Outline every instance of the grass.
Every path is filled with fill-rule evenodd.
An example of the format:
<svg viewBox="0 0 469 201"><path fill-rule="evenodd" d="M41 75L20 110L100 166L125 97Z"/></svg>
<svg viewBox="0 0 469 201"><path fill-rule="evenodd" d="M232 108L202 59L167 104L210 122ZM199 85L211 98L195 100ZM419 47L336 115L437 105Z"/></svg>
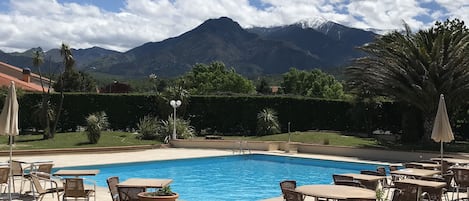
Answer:
<svg viewBox="0 0 469 201"><path fill-rule="evenodd" d="M310 131L306 132L295 132L291 133L290 142L298 142L316 144L323 144L339 146L364 147L382 147L376 139L372 138L365 138L354 136L344 135L339 133L331 132L321 132ZM225 136L222 138L229 140L240 140L267 141L288 141L289 135L288 133L284 133L280 134L271 135L263 136L250 136L246 137L234 136Z"/></svg>
<svg viewBox="0 0 469 201"><path fill-rule="evenodd" d="M21 135L15 137L15 150L38 149L48 149L71 148L101 147L120 146L145 145L160 144L160 142L152 140L140 140L136 138L134 134L126 132L113 132L103 131L101 134L101 138L97 144L89 144L86 133L84 132L57 133L53 139L42 140L42 135ZM8 136L0 136L0 150L7 150L10 148L7 144L8 140Z"/></svg>
<svg viewBox="0 0 469 201"><path fill-rule="evenodd" d="M54 139L42 140L42 135L24 135L16 136L14 150L40 149L80 148L93 147L127 146L144 145L161 144L161 142L153 140L140 140L136 138L135 134L124 132L115 132L103 131L100 139L97 144L89 144L87 137L85 132L57 133ZM290 138L290 142L296 142L327 145L342 146L365 148L378 148L394 150L406 150L410 151L415 150L439 151L439 143L421 144L417 143L404 145L399 143L384 143L372 138L353 136L335 132L327 132L310 131L306 132L292 132ZM223 139L228 140L266 141L288 141L289 134L287 133L262 136L223 136ZM469 142L465 141L452 141L454 142L444 144L445 151L454 152L467 152L469 149ZM8 137L4 136L0 136L0 150L8 150L9 146L7 145ZM204 139L202 136L195 139Z"/></svg>

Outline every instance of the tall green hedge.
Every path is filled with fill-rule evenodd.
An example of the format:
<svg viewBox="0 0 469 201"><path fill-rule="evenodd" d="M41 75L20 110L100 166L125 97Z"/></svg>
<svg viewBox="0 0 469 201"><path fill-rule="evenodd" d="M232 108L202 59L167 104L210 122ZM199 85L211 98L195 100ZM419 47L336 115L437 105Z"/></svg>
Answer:
<svg viewBox="0 0 469 201"><path fill-rule="evenodd" d="M192 124L198 131L215 132L228 135L232 134L255 135L257 113L264 108L272 108L277 111L282 130L287 131L288 121L291 126L291 131L301 131L315 129L339 130L344 131L367 132L377 129L396 131L401 130L401 114L399 105L390 102L376 105L343 101L318 99L298 97L268 96L193 96L178 109L178 116L183 115L185 119L190 119ZM109 118L110 128L115 129L127 130L135 128L138 120L146 115L155 116L164 120L173 111L167 100L155 95L129 94L93 94L71 93L65 95L63 110L59 124L59 131L75 130L79 125L85 125L85 117L93 112L105 111ZM41 99L41 94L26 94L20 98L20 128L39 128L33 119L33 106L38 104ZM57 103L60 95L54 94L52 98L52 103Z"/></svg>

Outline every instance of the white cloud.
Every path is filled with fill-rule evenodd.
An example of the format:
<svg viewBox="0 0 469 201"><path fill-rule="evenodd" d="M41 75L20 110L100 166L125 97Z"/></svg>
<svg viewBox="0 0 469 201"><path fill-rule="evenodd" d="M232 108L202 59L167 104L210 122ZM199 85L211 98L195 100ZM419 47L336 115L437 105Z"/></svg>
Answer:
<svg viewBox="0 0 469 201"><path fill-rule="evenodd" d="M4 51L20 51L39 46L46 49L59 47L61 42L65 42L74 48L88 48L94 46L124 51L150 41L160 41L170 37L174 37L192 29L207 19L227 16L238 22L242 27L263 26L270 26L290 24L306 18L322 17L345 25L360 28L401 29L403 20L414 29L420 29L433 23L419 21L418 16L424 15L435 20L448 16L468 20L469 5L463 0L435 0L450 13L440 10L430 10L421 6L418 0L362 0L358 1L324 0L260 0L267 7L262 9L255 8L246 0L127 0L124 7L118 12L113 12L91 5L83 5L75 3L59 3L55 0L40 0L18 1L10 0L7 11L0 11L0 23L2 27L0 31L0 49Z"/></svg>

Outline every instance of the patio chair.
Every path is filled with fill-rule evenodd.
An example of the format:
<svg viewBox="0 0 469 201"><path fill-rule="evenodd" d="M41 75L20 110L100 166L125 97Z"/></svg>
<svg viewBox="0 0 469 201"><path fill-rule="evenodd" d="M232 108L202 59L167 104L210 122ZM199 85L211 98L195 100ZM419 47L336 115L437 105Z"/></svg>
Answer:
<svg viewBox="0 0 469 201"><path fill-rule="evenodd" d="M352 176L340 175L334 174L332 175L334 183L334 184L338 181L352 181L354 180Z"/></svg>
<svg viewBox="0 0 469 201"><path fill-rule="evenodd" d="M427 197L428 200L436 201L440 201L442 200L442 196L445 195L446 200L449 200L449 197L448 197L446 188L436 188L426 187L422 187L422 192L425 192L426 194L427 195L423 198ZM430 181L441 182L446 183L445 179L440 177L422 177L420 178L421 180Z"/></svg>
<svg viewBox="0 0 469 201"><path fill-rule="evenodd" d="M8 183L9 177L10 168L8 167L1 167L0 170L0 190L1 192L1 188L5 185L5 188L3 192L5 193L8 187Z"/></svg>
<svg viewBox="0 0 469 201"><path fill-rule="evenodd" d="M383 166L378 166L376 170L379 174L380 173L381 176L386 176L386 168Z"/></svg>
<svg viewBox="0 0 469 201"><path fill-rule="evenodd" d="M117 185L119 182L119 178L118 176L115 176L107 178L107 183L109 190L111 196L113 201L120 201L119 196L119 194L118 190Z"/></svg>
<svg viewBox="0 0 469 201"><path fill-rule="evenodd" d="M96 185L94 182L94 189L85 189L84 184L84 178L66 178L65 181L64 185L64 189L63 200L67 200L72 197L72 200L76 200L79 198L89 201L89 199L92 195L96 201L96 196L94 195L96 187Z"/></svg>
<svg viewBox="0 0 469 201"><path fill-rule="evenodd" d="M31 174L30 177L32 183L35 189L35 192L33 192L33 195L37 196L37 199L39 199L39 201L43 200L43 199L46 194L50 194L54 195L55 192L57 195L57 200L60 201L60 197L59 192L63 192L64 190L64 188L58 186L56 182L52 180L49 180L53 186L50 188L43 188L41 184L40 185L40 180L48 180L44 178L41 178L38 176L34 174Z"/></svg>
<svg viewBox="0 0 469 201"><path fill-rule="evenodd" d="M360 174L370 175L377 176L386 176L381 173L377 171L369 170L362 170L361 169Z"/></svg>
<svg viewBox="0 0 469 201"><path fill-rule="evenodd" d="M11 167L12 181L13 191L16 192L16 186L15 182L16 180L20 180L20 189L19 193L21 194L22 193L24 184L28 179L25 175L22 165L20 162L12 160L11 163Z"/></svg>
<svg viewBox="0 0 469 201"><path fill-rule="evenodd" d="M404 167L407 168L413 168L420 169L424 169L423 165L419 164L406 163L405 165L404 163Z"/></svg>
<svg viewBox="0 0 469 201"><path fill-rule="evenodd" d="M286 189L291 190L295 190L295 189L297 186L297 184L295 180L285 180L280 182L280 186L284 199L286 199L285 196L285 191Z"/></svg>
<svg viewBox="0 0 469 201"><path fill-rule="evenodd" d="M395 185L396 187L399 191L399 201L416 201L418 197L418 186L413 184L403 183L396 182Z"/></svg>
<svg viewBox="0 0 469 201"><path fill-rule="evenodd" d="M400 201L400 196L402 192L401 190L397 189L396 188L393 192L391 201Z"/></svg>
<svg viewBox="0 0 469 201"><path fill-rule="evenodd" d="M459 199L459 190L465 188L467 193L469 194L469 169L461 169L455 168L452 170L454 174L454 180L456 187L456 192L458 201Z"/></svg>
<svg viewBox="0 0 469 201"><path fill-rule="evenodd" d="M363 185L360 181L352 180L338 180L333 183L336 185L341 185L357 187L363 188L367 188L367 186ZM375 190L376 188L373 189L371 186L369 189Z"/></svg>
<svg viewBox="0 0 469 201"><path fill-rule="evenodd" d="M305 195L300 192L293 190L289 189L285 189L284 194L285 201L304 201L305 199Z"/></svg>
<svg viewBox="0 0 469 201"><path fill-rule="evenodd" d="M345 199L345 201L376 201L376 199L372 198L349 198Z"/></svg>
<svg viewBox="0 0 469 201"><path fill-rule="evenodd" d="M136 195L141 192L145 192L146 188L144 187L118 187L118 191L119 199L121 201L139 201L139 197Z"/></svg>

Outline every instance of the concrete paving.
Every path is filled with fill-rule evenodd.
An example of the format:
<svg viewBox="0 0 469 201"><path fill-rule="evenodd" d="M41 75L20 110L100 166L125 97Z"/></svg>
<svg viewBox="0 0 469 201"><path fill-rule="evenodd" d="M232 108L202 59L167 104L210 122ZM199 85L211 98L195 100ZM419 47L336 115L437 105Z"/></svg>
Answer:
<svg viewBox="0 0 469 201"><path fill-rule="evenodd" d="M79 154L81 153L71 154L45 155L23 156L13 156L13 159L33 161L36 160L52 160L54 163L54 168L89 165L108 164L118 163L135 162L160 160L177 159L205 157L216 156L231 155L233 154L232 150L200 149L168 148L163 148L161 149L156 149L137 151L109 153ZM300 153L296 154L290 154L279 151L274 152L258 151L253 151L253 153L262 153L267 154L299 157L345 161L371 163L381 163L385 165L388 163L381 161L364 161L356 158L311 154L304 154ZM105 187L97 187L96 200L99 201L112 201L111 197L107 188ZM57 200L57 197L53 197L49 194L44 197L44 201L52 201ZM31 196L23 196L15 200L29 201L33 200ZM281 197L267 199L264 201L282 201ZM8 161L9 157L0 157L0 161ZM279 196L281 195L279 188Z"/></svg>

